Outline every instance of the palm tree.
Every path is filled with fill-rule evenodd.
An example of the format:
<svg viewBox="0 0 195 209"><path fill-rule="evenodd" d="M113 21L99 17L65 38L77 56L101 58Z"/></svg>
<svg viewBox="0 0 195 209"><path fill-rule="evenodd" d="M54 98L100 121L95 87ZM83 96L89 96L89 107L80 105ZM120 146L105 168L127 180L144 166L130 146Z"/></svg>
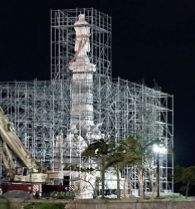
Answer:
<svg viewBox="0 0 195 209"><path fill-rule="evenodd" d="M138 141L132 137L128 137L127 139L120 140L117 142L111 142L109 145L109 146L112 150L112 151L108 157L105 167L105 168L112 167L114 168L116 172L117 182L117 199L120 199L121 194L120 185L120 172L125 166L130 165L136 165L141 163L142 157L141 147Z"/></svg>
<svg viewBox="0 0 195 209"><path fill-rule="evenodd" d="M143 199L144 199L144 171L146 162L151 160L152 155L151 151L154 144L159 144L159 143L163 144L163 142L157 138L153 138L149 140L148 138L140 140L140 138L136 139L140 142L142 157L142 159L138 165L138 178L139 190L140 198Z"/></svg>
<svg viewBox="0 0 195 209"><path fill-rule="evenodd" d="M104 198L105 184L105 173L108 168L113 167L116 172L117 182L117 199L120 199L121 194L120 193L120 171L127 165L141 165L142 161L142 151L140 143L136 139L132 137L128 137L127 139L119 140L117 142L113 140L108 141L104 139L102 139L96 142L91 144L86 148L82 154L83 157L91 158L95 158L97 164L98 163L99 163L101 176L102 190L102 198Z"/></svg>
<svg viewBox="0 0 195 209"><path fill-rule="evenodd" d="M108 156L109 152L111 151L109 147L109 145L107 141L103 139L100 139L100 140L96 142L91 144L83 151L82 156L88 158L95 158L97 164L98 163L99 163L100 169L101 180L102 186L102 198L104 198L105 184L105 179L106 163Z"/></svg>

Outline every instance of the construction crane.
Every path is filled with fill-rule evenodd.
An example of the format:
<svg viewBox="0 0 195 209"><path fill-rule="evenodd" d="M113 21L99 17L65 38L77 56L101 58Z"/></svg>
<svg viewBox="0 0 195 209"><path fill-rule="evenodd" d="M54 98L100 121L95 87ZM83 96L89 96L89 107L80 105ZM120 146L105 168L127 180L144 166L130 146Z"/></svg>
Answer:
<svg viewBox="0 0 195 209"><path fill-rule="evenodd" d="M0 109L0 143L1 141L0 148L0 154L4 167L7 172L7 177L9 177L9 180L13 181L22 182L40 182L38 183L46 182L53 179L63 179L63 175L60 175L58 171L54 172L48 171L44 168L32 157L31 156L30 152L26 149L17 135L13 123L10 122L1 107Z"/></svg>
<svg viewBox="0 0 195 209"><path fill-rule="evenodd" d="M36 194L42 195L42 192L47 193L55 191L65 191L68 185L53 185L54 180L59 180L57 181L62 182L64 177L63 171L49 171L45 168L44 168L32 157L30 153L25 147L17 135L13 123L10 122L8 118L0 106L0 159L3 163L3 165L7 175L4 180L0 186L0 190L3 186L3 191L6 192L16 190L20 190L31 193L35 195Z"/></svg>
<svg viewBox="0 0 195 209"><path fill-rule="evenodd" d="M31 155L27 149L26 149L17 135L15 129L13 125L8 119L1 107L0 110L0 137L1 141L0 152L3 163L4 166L7 172L10 179L10 180L15 181L25 181L31 182L35 181L40 182L46 181L47 177L47 174L40 172L43 170L39 164L39 163L35 161L36 160L31 157ZM20 168L18 167L22 168L20 174L17 173L17 168Z"/></svg>

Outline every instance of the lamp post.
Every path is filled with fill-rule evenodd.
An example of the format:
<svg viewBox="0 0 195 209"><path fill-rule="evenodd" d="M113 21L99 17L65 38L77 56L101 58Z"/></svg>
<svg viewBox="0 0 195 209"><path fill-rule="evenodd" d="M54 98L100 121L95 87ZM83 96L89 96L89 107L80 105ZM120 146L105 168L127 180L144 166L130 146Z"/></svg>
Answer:
<svg viewBox="0 0 195 209"><path fill-rule="evenodd" d="M153 150L156 154L157 158L156 169L156 176L157 192L157 197L160 197L160 159L159 161L160 154L166 154L167 152L166 146L165 148L162 144L154 144L153 146Z"/></svg>

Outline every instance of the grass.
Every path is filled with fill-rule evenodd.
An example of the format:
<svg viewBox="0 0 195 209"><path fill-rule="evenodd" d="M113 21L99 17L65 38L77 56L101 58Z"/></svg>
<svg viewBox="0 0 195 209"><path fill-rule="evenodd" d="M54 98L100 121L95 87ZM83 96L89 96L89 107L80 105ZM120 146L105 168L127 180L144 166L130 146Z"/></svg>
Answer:
<svg viewBox="0 0 195 209"><path fill-rule="evenodd" d="M64 209L65 205L64 203L33 203L28 205L27 205L23 208L26 209Z"/></svg>
<svg viewBox="0 0 195 209"><path fill-rule="evenodd" d="M167 201L172 200L181 201L186 199L185 196L184 196L180 194L173 194L169 195L161 196L157 199L165 200L169 200Z"/></svg>
<svg viewBox="0 0 195 209"><path fill-rule="evenodd" d="M163 195L157 198L152 198L148 196L145 197L146 200L157 200L172 201L170 200L175 201L181 201L186 200L185 196L184 196L181 194L175 193L177 194Z"/></svg>
<svg viewBox="0 0 195 209"><path fill-rule="evenodd" d="M35 203L30 203L24 206L24 209L64 209L66 203L57 203L51 202L49 203L45 202L47 203L33 202ZM0 209L4 209L19 208L24 204L20 202L15 202L9 201L5 199L0 199Z"/></svg>
<svg viewBox="0 0 195 209"><path fill-rule="evenodd" d="M10 208L10 204L7 200L3 199L0 199L0 209L9 209Z"/></svg>

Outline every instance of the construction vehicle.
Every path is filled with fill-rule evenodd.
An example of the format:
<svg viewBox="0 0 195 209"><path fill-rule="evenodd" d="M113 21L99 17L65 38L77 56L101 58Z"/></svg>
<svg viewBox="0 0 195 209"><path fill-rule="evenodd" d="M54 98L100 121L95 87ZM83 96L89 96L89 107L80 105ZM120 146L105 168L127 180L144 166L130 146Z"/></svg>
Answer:
<svg viewBox="0 0 195 209"><path fill-rule="evenodd" d="M47 171L47 169L42 167L36 160L32 158L30 153L25 147L17 135L13 123L10 122L0 106L0 157L4 167L6 171L6 176L5 178L7 182L6 187L6 191L13 190L20 190L36 192L35 187L40 194L43 191L40 185L45 184L53 180L58 179L63 179L63 173L57 171L55 172Z"/></svg>

